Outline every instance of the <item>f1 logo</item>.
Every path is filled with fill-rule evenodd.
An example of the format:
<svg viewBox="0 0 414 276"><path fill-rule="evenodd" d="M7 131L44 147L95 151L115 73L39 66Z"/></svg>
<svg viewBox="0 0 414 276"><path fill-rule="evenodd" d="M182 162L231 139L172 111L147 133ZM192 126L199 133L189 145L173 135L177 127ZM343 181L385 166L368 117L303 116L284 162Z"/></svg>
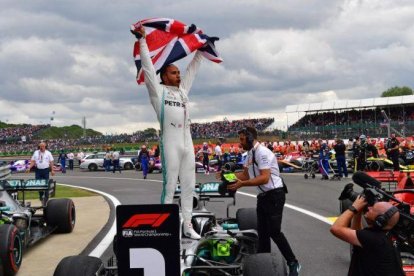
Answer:
<svg viewBox="0 0 414 276"><path fill-rule="evenodd" d="M151 248L130 248L129 252L130 262L130 269L138 268L142 268L144 271L144 276L155 276L153 275L161 276L165 276L165 260L161 252L155 249Z"/></svg>
<svg viewBox="0 0 414 276"><path fill-rule="evenodd" d="M131 217L123 224L122 228L136 228L142 225L151 225L152 228L157 228L171 215L168 213L161 213L157 214L136 214Z"/></svg>

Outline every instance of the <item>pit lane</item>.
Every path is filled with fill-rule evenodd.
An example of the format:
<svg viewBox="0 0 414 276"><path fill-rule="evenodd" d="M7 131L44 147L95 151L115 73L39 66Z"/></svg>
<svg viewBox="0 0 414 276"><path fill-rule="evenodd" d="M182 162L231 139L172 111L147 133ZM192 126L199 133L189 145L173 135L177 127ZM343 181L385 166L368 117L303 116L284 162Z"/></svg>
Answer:
<svg viewBox="0 0 414 276"><path fill-rule="evenodd" d="M334 217L338 215L338 197L340 192L345 184L352 180L332 181L313 179L305 180L302 174L282 174L288 186L287 203L284 211L283 230L302 266L301 275L346 275L349 263L349 245L333 237L329 231L329 217ZM54 178L60 183L80 186L101 191L113 196L123 204L148 204L159 203L162 175L155 173L149 175L149 179L143 180L141 172L125 171L121 173L80 171L75 169L75 171L69 171L66 175L56 174ZM237 208L255 207L256 200L254 195L257 193L255 188L244 188L236 195L236 206L230 208L230 216L234 216ZM114 215L112 211L110 218L103 230L81 254L90 254L96 247L109 230L113 222ZM207 208L216 213L217 217L226 217L226 202L220 201L218 202L207 202ZM213 175L197 174L197 182L202 183L215 180ZM105 261L112 255L111 245L100 257ZM112 205L111 210L115 211Z"/></svg>

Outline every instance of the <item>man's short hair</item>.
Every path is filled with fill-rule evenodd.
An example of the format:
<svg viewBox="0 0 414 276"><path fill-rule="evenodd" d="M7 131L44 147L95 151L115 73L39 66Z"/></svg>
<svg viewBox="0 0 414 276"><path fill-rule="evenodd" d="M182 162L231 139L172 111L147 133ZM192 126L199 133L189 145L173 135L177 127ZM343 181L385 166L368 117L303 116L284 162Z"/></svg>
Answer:
<svg viewBox="0 0 414 276"><path fill-rule="evenodd" d="M247 136L249 133L254 137L252 138L257 139L258 135L257 137L257 130L253 127L248 126L243 129L239 131L238 130L238 134L243 134Z"/></svg>
<svg viewBox="0 0 414 276"><path fill-rule="evenodd" d="M161 67L159 71L160 75L161 82L159 83L164 84L164 82L162 78L163 75L167 72L167 68L171 66L172 64L173 66L172 62L171 64L168 64Z"/></svg>

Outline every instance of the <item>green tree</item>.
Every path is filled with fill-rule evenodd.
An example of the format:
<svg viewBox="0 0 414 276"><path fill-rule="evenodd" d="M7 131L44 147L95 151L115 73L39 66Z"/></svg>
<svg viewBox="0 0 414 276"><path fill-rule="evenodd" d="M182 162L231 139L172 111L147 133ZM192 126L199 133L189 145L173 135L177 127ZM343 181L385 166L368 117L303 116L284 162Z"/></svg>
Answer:
<svg viewBox="0 0 414 276"><path fill-rule="evenodd" d="M148 128L143 131L144 137L148 138L152 137L157 136L157 130L153 128Z"/></svg>
<svg viewBox="0 0 414 276"><path fill-rule="evenodd" d="M382 97L392 97L397 96L412 95L414 94L412 89L411 88L406 86L402 87L395 86L395 87L390 88L382 93L381 96Z"/></svg>

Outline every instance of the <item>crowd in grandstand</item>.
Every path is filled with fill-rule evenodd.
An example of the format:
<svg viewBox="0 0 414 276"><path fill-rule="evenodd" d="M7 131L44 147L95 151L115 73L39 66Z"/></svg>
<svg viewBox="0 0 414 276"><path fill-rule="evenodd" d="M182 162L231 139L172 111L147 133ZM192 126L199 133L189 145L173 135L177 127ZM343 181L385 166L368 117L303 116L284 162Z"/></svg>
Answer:
<svg viewBox="0 0 414 276"><path fill-rule="evenodd" d="M0 128L0 142L6 143L7 142L15 142L24 139L29 140L33 138L37 133L40 130L48 126L44 125L21 125L23 126L13 127Z"/></svg>
<svg viewBox="0 0 414 276"><path fill-rule="evenodd" d="M106 135L97 135L84 138L74 139L63 138L55 139L47 139L48 149L54 151L65 149L77 149L83 147L96 148L100 148L104 145L119 144L133 144L145 141L157 141L159 137L155 134L150 134L144 131L138 131L132 134ZM193 138L209 138L209 139L221 137L237 136L237 131L246 126L254 126L260 131L265 129L274 122L274 118L260 118L258 119L247 119L230 121L226 119L222 121L218 121L210 123L192 123L191 128ZM50 125L22 125L24 126L9 127L0 129L0 152L24 152L31 151L38 146L41 139L35 135L40 130L50 127ZM25 135L25 139L21 138Z"/></svg>
<svg viewBox="0 0 414 276"><path fill-rule="evenodd" d="M385 118L382 116L380 107L373 109L369 109L337 111L333 112L333 111L307 114L290 127L290 130L293 130L298 127L320 126L333 125L350 125L362 122L370 124L372 123L379 122L377 123L385 122ZM408 106L403 109L400 106L385 108L388 117L393 121L402 122L414 120L414 106Z"/></svg>
<svg viewBox="0 0 414 276"><path fill-rule="evenodd" d="M222 121L217 121L209 123L191 123L191 133L193 138L213 138L217 137L222 136L222 137L235 136L240 129L247 126L253 126L259 131L263 131L268 127L274 122L274 118L261 118L257 119L250 119L234 120L230 121L226 119Z"/></svg>

